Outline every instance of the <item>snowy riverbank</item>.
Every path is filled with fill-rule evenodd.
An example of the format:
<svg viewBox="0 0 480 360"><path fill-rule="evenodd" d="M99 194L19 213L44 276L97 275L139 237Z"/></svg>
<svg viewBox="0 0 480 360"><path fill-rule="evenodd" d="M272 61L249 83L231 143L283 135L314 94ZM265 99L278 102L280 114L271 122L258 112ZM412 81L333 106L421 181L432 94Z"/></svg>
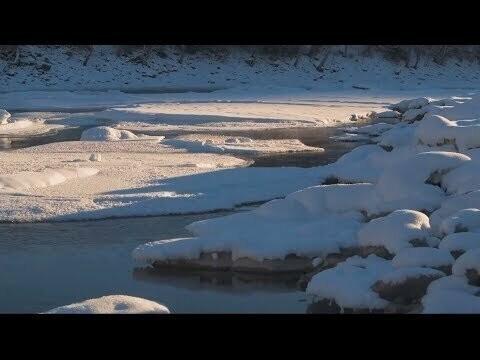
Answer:
<svg viewBox="0 0 480 360"><path fill-rule="evenodd" d="M166 240L145 244L135 250L133 256L137 261L146 261L160 268L169 266L211 269L231 269L239 271L291 271L319 273L308 282L307 292L317 296L318 303L313 311L329 311L336 308L350 311L437 312L480 312L479 266L478 249L480 249L478 196L480 192L480 169L477 150L480 146L480 138L477 133L480 115L479 97L473 96L469 98L453 98L437 100L423 98L394 104L391 108L403 115L394 126L376 127L372 133L376 145L360 146L330 165L310 170L320 183L331 184L314 186L290 194L285 199L273 200L252 211L194 223L187 227L196 237Z"/></svg>

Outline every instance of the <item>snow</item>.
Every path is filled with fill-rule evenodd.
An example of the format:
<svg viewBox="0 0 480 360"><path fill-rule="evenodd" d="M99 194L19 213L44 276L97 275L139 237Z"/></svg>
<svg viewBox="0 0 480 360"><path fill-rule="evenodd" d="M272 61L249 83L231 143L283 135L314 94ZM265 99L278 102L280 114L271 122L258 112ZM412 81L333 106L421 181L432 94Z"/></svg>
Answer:
<svg viewBox="0 0 480 360"><path fill-rule="evenodd" d="M417 247L413 248L406 248L397 253L392 260L392 265L397 268L412 267L437 267L453 265L454 261L455 261L451 254L446 250L427 247Z"/></svg>
<svg viewBox="0 0 480 360"><path fill-rule="evenodd" d="M352 133L343 133L345 134L331 136L330 138L336 140L336 141L355 142L361 142L370 141L370 137L365 135Z"/></svg>
<svg viewBox="0 0 480 360"><path fill-rule="evenodd" d="M480 291L479 287L472 286L468 284L466 278L462 276L448 276L436 280L431 283L428 288L427 293L422 299L423 313L430 314L457 314L480 313L480 297L473 295Z"/></svg>
<svg viewBox="0 0 480 360"><path fill-rule="evenodd" d="M123 130L119 130L105 126L91 128L84 131L81 136L81 141L108 141L131 140L154 140L159 141L165 137L138 136L133 133L129 131Z"/></svg>
<svg viewBox="0 0 480 360"><path fill-rule="evenodd" d="M457 251L467 251L473 249L480 248L480 233L461 232L447 235L442 240L439 245L439 249L446 250L450 252Z"/></svg>
<svg viewBox="0 0 480 360"><path fill-rule="evenodd" d="M176 148L183 148L190 152L207 152L220 153L243 154L285 153L290 152L301 152L305 151L322 152L325 150L321 148L307 146L296 139L268 140L254 140L247 137L232 137L217 135L191 134L193 135L185 135L170 139L165 140L161 143Z"/></svg>
<svg viewBox="0 0 480 360"><path fill-rule="evenodd" d="M377 136L388 130L390 130L394 125L381 122L382 123L377 123L360 127L348 127L343 129L345 130L352 133L365 134L372 136Z"/></svg>
<svg viewBox="0 0 480 360"><path fill-rule="evenodd" d="M444 235L441 229L442 221L452 215L458 211L463 209L474 208L480 203L480 190L476 190L465 194L455 196L451 196L442 202L440 208L433 212L430 216L430 221L432 228L433 232L438 235Z"/></svg>
<svg viewBox="0 0 480 360"><path fill-rule="evenodd" d="M428 110L424 108L419 108L421 109L411 109L402 114L402 121L405 121L410 122L420 120L423 116L423 115L427 113Z"/></svg>
<svg viewBox="0 0 480 360"><path fill-rule="evenodd" d="M413 279L421 277L438 278L446 276L442 271L425 267L402 267L396 269L381 276L377 280L383 283L390 285L394 285L403 283L409 279Z"/></svg>
<svg viewBox="0 0 480 360"><path fill-rule="evenodd" d="M165 306L152 301L141 298L123 295L111 295L100 297L101 298L90 299L80 302L55 308L44 313L45 314L170 314L169 309Z"/></svg>
<svg viewBox="0 0 480 360"><path fill-rule="evenodd" d="M333 268L325 270L315 275L308 284L306 291L309 294L315 295L318 299L333 299L341 308L366 309L384 309L389 303L385 300L380 298L377 293L371 290L371 286L386 273L393 270L391 262L378 257L374 255L371 255L366 258L356 256L349 258L344 262L338 264Z"/></svg>
<svg viewBox="0 0 480 360"><path fill-rule="evenodd" d="M415 132L415 139L425 144L430 145L444 144L448 141L453 142L461 153L469 149L480 147L480 121L473 120L465 121L452 121L442 116L436 115L427 115L419 124Z"/></svg>
<svg viewBox="0 0 480 360"><path fill-rule="evenodd" d="M441 224L440 229L444 234L451 234L457 232L467 231L476 232L480 232L480 210L475 208L466 208L468 209L463 209L456 212L451 215L443 220Z"/></svg>
<svg viewBox="0 0 480 360"><path fill-rule="evenodd" d="M467 251L458 258L452 268L453 275L460 276L465 276L466 271L470 269L475 270L480 274L480 248L475 248L477 249L472 249Z"/></svg>
<svg viewBox="0 0 480 360"><path fill-rule="evenodd" d="M392 110L390 111L383 111L375 114L376 117L379 118L397 118L401 117L401 113L397 111Z"/></svg>
<svg viewBox="0 0 480 360"><path fill-rule="evenodd" d="M49 169L38 172L23 172L11 175L0 176L0 190L9 192L29 189L34 188L45 188L51 186L60 184L70 179L90 177L98 173L99 170L92 168L72 168L74 169L65 168L63 169Z"/></svg>
<svg viewBox="0 0 480 360"><path fill-rule="evenodd" d="M121 216L134 216L157 215L179 212L198 212L233 207L244 199L253 201L280 196L317 182L317 177L306 169L278 170L253 168L249 170L251 177L246 179L237 172L227 172L217 177L195 177L203 173L214 171L223 173L229 168L247 166L248 161L221 154L189 154L184 151L171 149L156 142L141 141L86 142L76 141L54 143L12 151L3 152L0 164L1 183L6 182L17 189L22 186L22 193L13 195L10 191L0 190L0 221L52 221ZM85 178L74 177L61 184L41 188L36 185L63 178L56 174L52 175L51 169L74 169L92 166L99 170L97 175ZM92 153L101 155L102 162L88 161ZM18 178L15 174L24 172L35 173ZM293 179L305 176L305 182L296 183ZM279 181L279 187L273 187L269 184L275 180ZM38 184L27 189L24 184ZM237 185L233 192L230 184ZM258 191L253 191L259 182ZM224 191L217 192L222 186ZM245 189L251 189L247 195Z"/></svg>
<svg viewBox="0 0 480 360"><path fill-rule="evenodd" d="M5 125L7 124L9 119L11 116L11 114L5 110L4 109L0 109L0 125Z"/></svg>
<svg viewBox="0 0 480 360"><path fill-rule="evenodd" d="M337 253L342 248L356 246L356 234L362 223L363 217L360 211L364 203L368 201L371 184L358 184L356 185L336 185L311 187L288 195L285 199L273 200L252 211L193 223L187 227L196 237L169 241L160 241L151 243L146 247L140 247L135 250L134 256L137 260L150 262L158 260L177 259L194 259L199 257L202 252L221 251L231 252L233 261L245 257L261 261L267 259L283 259L290 254L309 257L324 257L330 253ZM352 207L352 201L357 204Z"/></svg>
<svg viewBox="0 0 480 360"><path fill-rule="evenodd" d="M424 239L429 236L429 230L430 226L428 217L424 214L420 212L411 210L397 210L384 217L377 218L372 220L360 229L358 233L358 241L361 246L372 246L385 247L390 253L394 254L399 253L402 249L412 247L411 240Z"/></svg>

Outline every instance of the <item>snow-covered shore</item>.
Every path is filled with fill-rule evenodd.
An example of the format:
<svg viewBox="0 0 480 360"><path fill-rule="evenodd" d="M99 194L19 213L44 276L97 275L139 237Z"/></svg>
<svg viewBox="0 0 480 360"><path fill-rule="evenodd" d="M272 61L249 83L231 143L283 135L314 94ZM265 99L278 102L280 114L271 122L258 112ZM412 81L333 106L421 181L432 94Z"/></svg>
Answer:
<svg viewBox="0 0 480 360"><path fill-rule="evenodd" d="M403 115L394 126L375 127L374 140L377 144L358 147L332 164L309 170L315 173L320 182L335 184L314 186L289 194L285 199L273 200L251 211L193 223L187 227L195 237L157 241L140 246L133 253L134 258L161 267L168 266L245 271L317 271L307 286L307 292L316 296L321 308L336 307L353 311L376 310L400 312L480 312L480 262L478 257L480 220L479 214L480 170L477 150L480 146L480 138L477 134L480 109L477 95L469 98L430 99L424 98L401 102L390 107ZM449 304L447 299L455 299L456 303ZM458 233L458 240L449 239Z"/></svg>

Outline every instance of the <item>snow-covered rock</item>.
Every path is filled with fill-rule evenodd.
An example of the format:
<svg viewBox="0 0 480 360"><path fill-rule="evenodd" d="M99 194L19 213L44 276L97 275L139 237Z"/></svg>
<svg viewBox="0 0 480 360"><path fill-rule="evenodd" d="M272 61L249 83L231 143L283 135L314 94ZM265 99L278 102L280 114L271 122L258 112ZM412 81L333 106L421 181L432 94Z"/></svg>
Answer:
<svg viewBox="0 0 480 360"><path fill-rule="evenodd" d="M170 314L169 309L165 306L152 301L136 297L121 295L111 295L98 298L86 300L82 302L72 304L55 308L44 313L45 314Z"/></svg>
<svg viewBox="0 0 480 360"><path fill-rule="evenodd" d="M388 301L380 298L377 293L371 290L371 286L386 273L391 272L393 268L390 261L385 260L374 255L371 255L366 258L355 256L350 258L333 268L325 270L315 275L308 284L306 291L309 294L315 295L318 300L326 299L333 301L341 308L360 309L383 309L388 305Z"/></svg>
<svg viewBox="0 0 480 360"><path fill-rule="evenodd" d="M407 304L423 297L426 293L428 285L433 281L446 275L438 270L421 267L406 267L404 268L399 268L393 271L387 273L379 278L372 286L372 290L377 293L378 293L381 298L401 304Z"/></svg>
<svg viewBox="0 0 480 360"><path fill-rule="evenodd" d="M386 216L378 218L372 220L361 228L358 233L358 239L360 246L366 247L368 246L385 248L390 254L396 254L405 248L412 247L416 243L426 243L426 239L430 235L429 231L430 227L428 217L424 214L420 212L411 210L397 210Z"/></svg>
<svg viewBox="0 0 480 360"><path fill-rule="evenodd" d="M450 314L459 313L480 313L480 297L474 295L479 293L480 288L468 284L467 279L463 276L447 276L431 282L427 290L427 294L422 299L423 313L432 314L437 314L446 313Z"/></svg>
<svg viewBox="0 0 480 360"><path fill-rule="evenodd" d="M427 267L440 270L446 273L450 273L451 267L455 261L450 252L446 250L427 247L416 247L414 248L407 248L400 251L396 255L392 260L392 264L395 268L414 267Z"/></svg>
<svg viewBox="0 0 480 360"><path fill-rule="evenodd" d="M402 119L403 121L412 122L422 119L425 114L427 113L427 109L423 108L416 109L414 108L412 109L410 109L404 113L403 112Z"/></svg>
<svg viewBox="0 0 480 360"><path fill-rule="evenodd" d="M470 285L480 286L480 249L476 248L467 251L457 259L455 263L452 268L453 275L460 276L465 276L468 278Z"/></svg>
<svg viewBox="0 0 480 360"><path fill-rule="evenodd" d="M96 127L88 129L83 132L81 136L81 141L107 141L130 140L134 140L138 139L137 135L136 135L129 131L123 130L119 130L105 126L99 126L101 127Z"/></svg>
<svg viewBox="0 0 480 360"><path fill-rule="evenodd" d="M439 245L439 249L446 250L452 253L453 257L458 257L465 252L472 249L480 248L480 233L462 232L458 233L453 233L446 236L442 239Z"/></svg>
<svg viewBox="0 0 480 360"><path fill-rule="evenodd" d="M443 220L441 224L440 229L444 234L450 234L458 232L463 232L467 231L474 232L480 232L480 210L475 208L470 208L466 209L463 209L456 212L451 215Z"/></svg>
<svg viewBox="0 0 480 360"><path fill-rule="evenodd" d="M389 110L391 111L386 111L380 112L375 114L376 118L399 118L401 117L401 113L397 111L393 110Z"/></svg>

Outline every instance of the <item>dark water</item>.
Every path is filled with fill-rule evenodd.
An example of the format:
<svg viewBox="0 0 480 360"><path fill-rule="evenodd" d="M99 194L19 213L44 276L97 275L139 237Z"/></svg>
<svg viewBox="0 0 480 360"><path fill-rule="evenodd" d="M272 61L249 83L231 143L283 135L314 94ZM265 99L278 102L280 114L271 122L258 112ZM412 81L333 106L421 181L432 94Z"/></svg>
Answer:
<svg viewBox="0 0 480 360"><path fill-rule="evenodd" d="M136 267L130 254L135 247L146 242L161 239L188 236L184 226L192 222L212 217L226 215L226 212L206 215L184 216L172 216L64 223L0 224L0 313L28 313L45 311L55 307L105 295L122 294L142 297L165 304L176 313L304 313L309 302L305 293L296 288L296 278L251 277L225 273L159 272L149 268Z"/></svg>
<svg viewBox="0 0 480 360"><path fill-rule="evenodd" d="M189 236L184 227L194 221L224 215L228 213L216 213L200 215L152 217L80 222L17 224L0 224L0 313L28 313L46 311L55 307L105 295L120 294L143 297L164 304L177 313L305 313L311 301L296 285L297 277L264 277L227 273L206 273L159 271L134 264L131 255L132 250L140 244L161 239ZM307 145L325 147L325 153L303 153L283 154L253 157L255 166L297 166L306 167L331 163L360 143L335 142L328 138L340 132L339 128L303 128L299 129L274 129L266 131L232 132L224 133L231 136L246 136L258 139L297 138ZM59 141L78 140L84 128L74 128L28 138L0 139L0 151L25 147ZM171 132L166 137L179 136L179 132Z"/></svg>

